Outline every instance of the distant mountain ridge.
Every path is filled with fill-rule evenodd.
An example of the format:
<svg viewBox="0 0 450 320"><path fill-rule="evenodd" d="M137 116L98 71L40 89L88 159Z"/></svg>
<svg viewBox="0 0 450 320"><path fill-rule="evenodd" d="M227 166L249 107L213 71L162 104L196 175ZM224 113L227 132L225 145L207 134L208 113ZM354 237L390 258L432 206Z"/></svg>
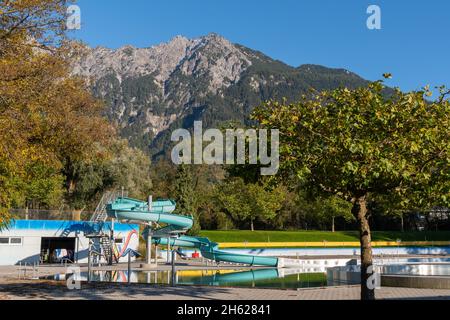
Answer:
<svg viewBox="0 0 450 320"><path fill-rule="evenodd" d="M213 33L205 36L193 39L178 36L166 43L148 48L138 48L127 46L114 50L101 47L89 48L87 54L74 65L73 73L92 78L92 89L94 94L105 101L108 107L108 118L119 125L122 136L128 138L132 145L139 147L155 156L163 155L169 146L171 132L180 127L191 128L195 120L203 120L205 127L216 127L225 121L233 120L248 125L248 116L252 109L265 100L285 98L292 101L312 88L320 90L346 86L352 88L363 85L368 82L355 74L344 69L332 69L316 65L305 65L295 68L267 56L262 53L231 42L219 35Z"/></svg>

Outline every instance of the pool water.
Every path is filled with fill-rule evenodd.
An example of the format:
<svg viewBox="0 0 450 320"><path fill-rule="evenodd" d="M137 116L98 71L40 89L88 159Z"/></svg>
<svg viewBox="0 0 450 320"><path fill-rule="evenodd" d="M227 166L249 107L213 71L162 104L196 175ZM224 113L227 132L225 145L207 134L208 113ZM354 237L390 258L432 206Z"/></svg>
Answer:
<svg viewBox="0 0 450 320"><path fill-rule="evenodd" d="M171 271L133 271L129 274L125 271L93 271L89 276L89 280L94 282L131 283L162 285L187 285L231 287L289 289L312 288L356 284L360 283L360 266L333 260L316 261L308 261L303 267L294 269L277 269L273 268L261 269L257 268L253 269L194 270L177 270L173 275ZM415 258L413 259L376 259L377 272L383 274L417 275L430 276L450 276L450 264L448 258ZM88 274L85 272L77 275L63 274L43 278L45 279L66 281L70 276L73 280L88 281Z"/></svg>
<svg viewBox="0 0 450 320"><path fill-rule="evenodd" d="M375 267L375 271L379 276L386 275L420 276L437 277L450 277L450 265L448 262L432 263L415 263L395 264L379 265ZM360 265L350 265L348 266L329 268L327 271L327 281L329 286L352 285L360 284Z"/></svg>
<svg viewBox="0 0 450 320"><path fill-rule="evenodd" d="M263 288L294 289L316 287L323 287L327 286L327 278L325 273L303 273L291 270L289 271L277 269L256 269L252 270L247 269L243 270L190 270L176 271L172 280L172 271L132 271L130 275L130 283L150 284L161 285L192 285L207 286L230 287ZM90 280L96 282L103 282L124 283L128 282L128 271L96 271L90 273ZM66 275L62 274L44 278L52 280L67 280L71 275ZM73 276L73 280L88 281L88 274L85 272Z"/></svg>
<svg viewBox="0 0 450 320"><path fill-rule="evenodd" d="M383 274L396 275L405 275L428 276L450 276L450 264L417 264L395 265L391 265L381 266L379 271Z"/></svg>

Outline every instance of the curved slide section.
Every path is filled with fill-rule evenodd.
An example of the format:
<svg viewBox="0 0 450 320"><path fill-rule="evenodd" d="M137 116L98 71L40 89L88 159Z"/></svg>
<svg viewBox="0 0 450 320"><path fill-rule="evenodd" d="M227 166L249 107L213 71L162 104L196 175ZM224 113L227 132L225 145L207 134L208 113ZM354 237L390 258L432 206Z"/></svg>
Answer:
<svg viewBox="0 0 450 320"><path fill-rule="evenodd" d="M175 238L171 237L187 231L192 227L194 218L187 216L172 214L176 207L176 203L172 200L163 200L152 202L149 207L150 203L128 198L118 198L114 202L107 205L107 212L109 217L124 221L144 223L154 222L167 225L159 229L151 230L148 226L144 232L144 235L150 231L152 231L152 242L158 245L167 245L169 241L171 246L194 248L198 249L204 258L220 262L228 262L259 266L278 267L280 262L278 258L272 257L264 257L249 255L237 254L219 250L218 244L206 238L185 236L180 236Z"/></svg>
<svg viewBox="0 0 450 320"><path fill-rule="evenodd" d="M259 266L278 267L279 259L274 257L267 257L248 255L232 253L224 251L220 251L217 243L213 242L206 238L202 238L185 236L181 236L176 239L172 238L170 239L162 237L163 238L156 238L153 242L159 245L167 245L168 241L170 241L170 246L185 247L194 248L199 249L203 257L216 261L237 263L250 265L253 266Z"/></svg>

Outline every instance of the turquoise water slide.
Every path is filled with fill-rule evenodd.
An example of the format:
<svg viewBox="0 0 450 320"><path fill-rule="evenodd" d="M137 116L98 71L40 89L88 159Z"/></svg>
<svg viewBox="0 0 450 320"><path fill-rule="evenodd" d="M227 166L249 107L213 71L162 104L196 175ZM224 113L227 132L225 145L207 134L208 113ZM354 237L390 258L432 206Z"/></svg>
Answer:
<svg viewBox="0 0 450 320"><path fill-rule="evenodd" d="M204 258L220 262L228 262L244 264L254 266L258 266L279 267L279 259L274 257L267 257L239 254L232 253L224 251L220 251L217 243L211 241L207 238L179 235L188 231L193 226L193 220L192 216L187 216L172 214L176 207L176 203L172 200L161 200L152 202L150 207L148 202L127 198L118 198L114 202L107 205L107 212L109 217L124 221L134 221L147 223L152 222L165 225L153 231L148 226L144 231L144 237L151 231L152 242L158 245L167 245L169 241L171 246L198 249Z"/></svg>

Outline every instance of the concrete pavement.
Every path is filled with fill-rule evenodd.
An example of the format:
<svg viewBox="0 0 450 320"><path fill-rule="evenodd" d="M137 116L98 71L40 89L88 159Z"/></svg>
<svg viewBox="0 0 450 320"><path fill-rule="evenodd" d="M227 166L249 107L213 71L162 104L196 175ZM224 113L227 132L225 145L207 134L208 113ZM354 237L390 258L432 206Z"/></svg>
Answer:
<svg viewBox="0 0 450 320"><path fill-rule="evenodd" d="M172 287L132 284L133 285L100 283L94 284L82 284L81 290L68 290L64 283L51 281L17 281L10 280L0 284L0 300L226 300L230 301L237 300L359 300L359 287L335 287L293 290L280 290L210 287L202 287L182 286ZM383 288L377 291L377 299L385 299L440 300L450 300L450 290L413 289L409 288Z"/></svg>
<svg viewBox="0 0 450 320"><path fill-rule="evenodd" d="M81 290L70 290L66 287L65 282L34 280L30 280L30 277L51 275L65 273L65 268L60 266L44 266L34 270L28 266L26 274L16 266L10 267L0 267L0 300L30 299L45 300L177 300L318 300L359 300L360 292L359 286L315 288L292 290L261 289L243 288L211 287L178 286L174 287L143 284L133 284L129 285L117 283L83 283ZM377 291L377 299L385 299L450 300L450 290L400 288L384 287ZM177 266L177 270L193 268L192 266ZM160 266L158 270L168 270L170 266ZM115 269L124 269L121 265L108 268ZM137 268L137 263L133 267ZM195 266L196 270L200 266Z"/></svg>

